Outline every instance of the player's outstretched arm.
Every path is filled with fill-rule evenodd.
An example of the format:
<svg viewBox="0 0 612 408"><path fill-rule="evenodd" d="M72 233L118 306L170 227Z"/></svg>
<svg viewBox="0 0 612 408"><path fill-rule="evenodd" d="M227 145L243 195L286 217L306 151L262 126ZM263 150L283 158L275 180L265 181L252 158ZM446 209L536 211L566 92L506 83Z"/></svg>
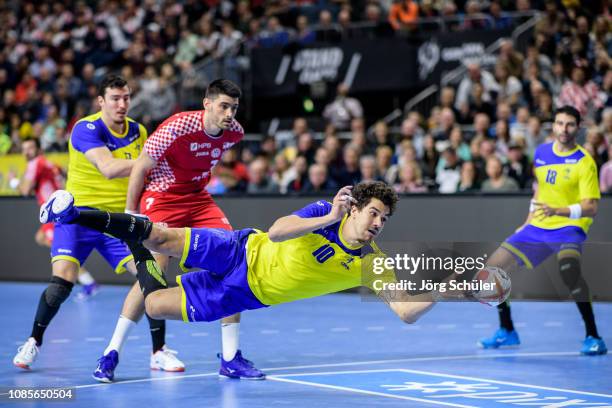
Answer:
<svg viewBox="0 0 612 408"><path fill-rule="evenodd" d="M121 159L115 158L107 147L95 147L86 151L85 155L88 160L99 170L102 175L108 179L120 178L129 176L134 162L133 160Z"/></svg>
<svg viewBox="0 0 612 408"><path fill-rule="evenodd" d="M134 163L129 179L128 189L125 208L126 212L133 213L138 212L138 202L144 187L145 177L148 171L152 169L156 166L157 162L153 159L143 150Z"/></svg>
<svg viewBox="0 0 612 408"><path fill-rule="evenodd" d="M280 242L298 237L340 221L349 210L351 201L354 200L351 195L352 186L347 186L340 189L333 200L332 209L328 214L320 217L306 218L302 218L296 215L291 215L279 218L274 223L269 229L268 234L271 241L276 242Z"/></svg>
<svg viewBox="0 0 612 408"><path fill-rule="evenodd" d="M379 298L386 302L392 311L404 322L410 324L414 323L422 316L426 313L435 305L434 296L430 293L424 293L416 296L412 296L403 291L397 291L383 290L378 293Z"/></svg>

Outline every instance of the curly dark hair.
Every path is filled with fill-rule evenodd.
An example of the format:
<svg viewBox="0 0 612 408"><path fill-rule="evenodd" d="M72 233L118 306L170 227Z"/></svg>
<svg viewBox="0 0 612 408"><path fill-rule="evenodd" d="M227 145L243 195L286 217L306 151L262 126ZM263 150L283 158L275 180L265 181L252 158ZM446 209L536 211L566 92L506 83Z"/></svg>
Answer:
<svg viewBox="0 0 612 408"><path fill-rule="evenodd" d="M373 182L362 182L358 184L353 188L352 193L353 198L357 201L354 205L360 210L361 210L369 204L372 198L378 198L384 205L388 207L390 211L390 215L392 215L395 209L398 197L394 190L384 182L380 181L375 181Z"/></svg>

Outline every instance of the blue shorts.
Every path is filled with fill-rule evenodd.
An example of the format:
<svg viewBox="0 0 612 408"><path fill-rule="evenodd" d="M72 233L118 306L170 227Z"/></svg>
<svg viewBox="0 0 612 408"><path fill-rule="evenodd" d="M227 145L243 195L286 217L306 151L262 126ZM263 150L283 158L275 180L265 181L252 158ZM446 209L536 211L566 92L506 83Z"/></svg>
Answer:
<svg viewBox="0 0 612 408"><path fill-rule="evenodd" d="M91 253L93 249L97 249L98 251L113 268L116 273L122 273L126 271L125 264L134 258L133 257L127 246L122 241L86 227L74 224L55 224L54 237L51 248L52 263L58 260L66 260L75 263L80 266L83 265Z"/></svg>
<svg viewBox="0 0 612 408"><path fill-rule="evenodd" d="M582 245L587 237L584 231L580 227L570 226L558 229L550 230L539 228L531 225L527 225L506 239L502 246L513 254L517 259L520 265L532 269L536 267L553 254L566 253L573 253L580 256L582 249Z"/></svg>
<svg viewBox="0 0 612 408"><path fill-rule="evenodd" d="M181 288L182 294L181 306L183 320L192 322L203 321L214 321L242 311L267 307L257 299L250 288L247 277L246 243L250 234L257 231L250 229L231 231L220 229L198 228L186 228L185 244L180 264L182 268L200 268L205 269L177 276L177 282Z"/></svg>

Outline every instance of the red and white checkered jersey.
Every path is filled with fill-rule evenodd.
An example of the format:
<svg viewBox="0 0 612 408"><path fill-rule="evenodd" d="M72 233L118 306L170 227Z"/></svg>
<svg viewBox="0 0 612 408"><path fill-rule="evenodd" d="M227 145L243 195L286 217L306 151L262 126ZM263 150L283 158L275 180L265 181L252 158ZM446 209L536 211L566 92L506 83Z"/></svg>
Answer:
<svg viewBox="0 0 612 408"><path fill-rule="evenodd" d="M163 122L147 140L144 146L145 152L152 158L157 161L157 166L151 170L145 183L145 191L177 193L182 194L202 191L209 181L212 168L218 163L224 151L229 149L243 138L244 134L242 126L234 119L229 128L217 136L208 135L204 129L204 120L205 110L184 112L173 115Z"/></svg>
<svg viewBox="0 0 612 408"><path fill-rule="evenodd" d="M37 200L40 205L46 201L53 192L62 187L63 183L63 176L59 167L53 163L49 161L43 156L39 155L27 163L27 167L24 176L24 178L30 182L34 188L35 193Z"/></svg>

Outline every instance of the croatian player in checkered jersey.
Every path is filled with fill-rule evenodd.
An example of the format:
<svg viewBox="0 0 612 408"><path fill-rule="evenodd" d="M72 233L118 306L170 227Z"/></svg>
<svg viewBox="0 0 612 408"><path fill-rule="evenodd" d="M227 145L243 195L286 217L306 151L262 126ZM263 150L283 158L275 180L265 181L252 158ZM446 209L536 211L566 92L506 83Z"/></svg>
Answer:
<svg viewBox="0 0 612 408"><path fill-rule="evenodd" d="M514 234L510 236L488 260L488 265L496 265L510 271L518 265L533 269L553 254L557 256L560 274L577 306L585 325L586 334L580 352L586 355L598 355L607 353L607 348L597 331L588 285L582 276L580 261L582 246L597 210L600 195L596 164L588 152L575 142L580 123L580 113L572 106L563 106L555 112L553 126L554 142L539 146L534 155L535 174L538 183L527 220ZM479 340L479 345L486 349L520 345L520 341L512 321L509 303L499 304L500 328L490 337Z"/></svg>
<svg viewBox="0 0 612 408"><path fill-rule="evenodd" d="M204 110L182 112L172 116L162 123L148 139L131 172L125 209L127 213L140 213L146 215L151 221L172 228L218 228L231 231L232 227L222 210L216 204L206 189L213 168L220 160L222 154L244 138L243 128L234 117L237 111L241 94L240 88L230 80L218 79L208 85L203 103ZM264 379L265 375L249 361L243 358L239 347L239 331L240 313L222 319L222 353L220 375L233 378ZM168 268L169 256L155 253L155 259L164 271Z"/></svg>
<svg viewBox="0 0 612 408"><path fill-rule="evenodd" d="M73 128L69 142L69 160L67 188L74 196L76 206L83 209L97 209L113 211L122 211L128 184L128 176L147 137L147 132L143 125L127 117L130 103L130 90L125 80L118 75L108 75L99 83L97 100L101 108L99 112L79 120ZM129 272L136 274L133 257L124 243L107 235L74 225L58 225L55 229L51 250L52 278L39 300L31 335L19 349L13 360L15 366L28 370L36 359L43 341L43 334L62 304L69 296L78 274L79 267L84 264L94 248L100 253L117 273ZM111 382L119 359L119 355L130 330L142 318L144 311L144 299L136 281L126 298L113 335L105 351L106 359L100 359L93 375L96 380L103 382ZM184 371L184 364L165 345L165 321L149 319L153 348L150 363L150 368L170 371ZM114 366L109 374L108 366Z"/></svg>

